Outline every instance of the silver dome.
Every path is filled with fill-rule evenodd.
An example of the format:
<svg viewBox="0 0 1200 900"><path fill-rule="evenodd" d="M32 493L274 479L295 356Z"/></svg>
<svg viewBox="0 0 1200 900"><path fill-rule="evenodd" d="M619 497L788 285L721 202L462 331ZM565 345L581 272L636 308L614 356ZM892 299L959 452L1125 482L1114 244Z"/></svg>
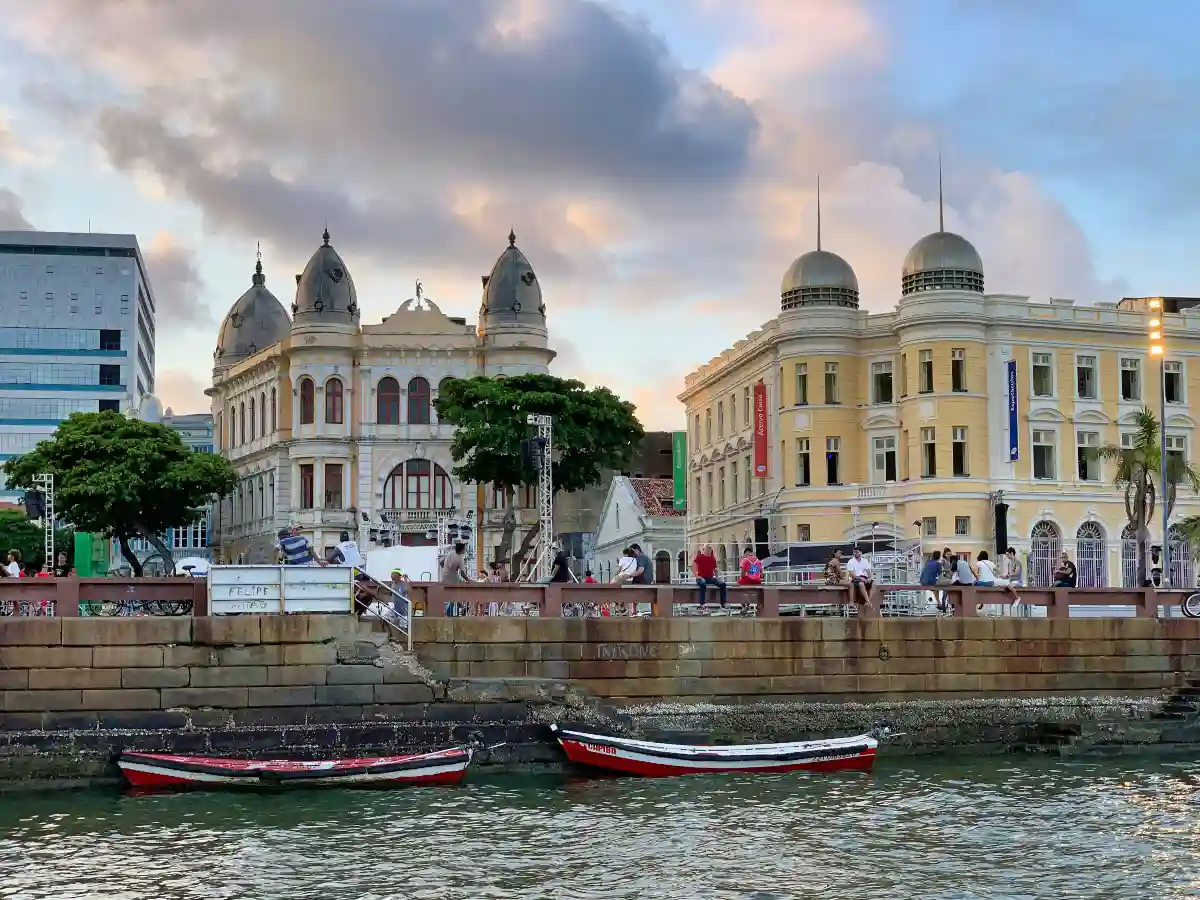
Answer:
<svg viewBox="0 0 1200 900"><path fill-rule="evenodd" d="M296 296L292 311L296 324L311 322L354 324L358 321L359 312L353 279L340 256L330 244L330 236L327 228L323 234L323 243L314 254L297 280Z"/></svg>
<svg viewBox="0 0 1200 900"><path fill-rule="evenodd" d="M545 308L539 281L526 257L515 245L516 237L510 230L509 245L498 258L490 274L483 277L483 300L480 312L483 327L490 323L504 322L525 323L544 326Z"/></svg>
<svg viewBox="0 0 1200 900"><path fill-rule="evenodd" d="M145 394L141 400L139 407L137 411L136 418L144 422L157 424L161 424L164 417L163 408L160 401L152 394Z"/></svg>
<svg viewBox="0 0 1200 900"><path fill-rule="evenodd" d="M217 365L221 366L233 364L279 342L289 333L291 322L281 302L266 288L260 260L256 265L251 287L233 305L220 326L214 358Z"/></svg>
<svg viewBox="0 0 1200 900"><path fill-rule="evenodd" d="M912 247L905 258L902 269L902 291L904 295L937 290L956 290L982 293L984 289L984 270L980 255L969 241L954 232L938 231L925 236Z"/></svg>
<svg viewBox="0 0 1200 900"><path fill-rule="evenodd" d="M859 303L859 284L853 269L846 260L836 254L820 249L804 253L794 261L785 273L781 285L782 309L787 310L802 306L820 304L847 306L857 308Z"/></svg>

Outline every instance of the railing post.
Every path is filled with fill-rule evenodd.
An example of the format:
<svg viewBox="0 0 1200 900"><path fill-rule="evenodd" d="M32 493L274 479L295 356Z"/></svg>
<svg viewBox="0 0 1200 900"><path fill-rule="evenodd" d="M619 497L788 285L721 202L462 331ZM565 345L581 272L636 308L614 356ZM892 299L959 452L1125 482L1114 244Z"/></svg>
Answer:
<svg viewBox="0 0 1200 900"><path fill-rule="evenodd" d="M673 585L657 585L655 589L655 596L652 606L652 616L658 618L674 617L674 600L675 590Z"/></svg>
<svg viewBox="0 0 1200 900"><path fill-rule="evenodd" d="M1067 589L1057 588L1052 591L1052 600L1047 614L1049 618L1069 618L1070 613L1069 598L1070 591Z"/></svg>
<svg viewBox="0 0 1200 900"><path fill-rule="evenodd" d="M541 616L552 618L559 618L563 616L563 587L561 583L550 583L542 587L543 593L540 612Z"/></svg>
<svg viewBox="0 0 1200 900"><path fill-rule="evenodd" d="M780 602L781 592L779 588L775 587L764 587L760 591L760 599L758 613L759 616L765 618L776 618L780 616Z"/></svg>
<svg viewBox="0 0 1200 900"><path fill-rule="evenodd" d="M957 586L958 601L954 606L954 615L957 617L978 617L978 606L976 592L974 586L964 585Z"/></svg>
<svg viewBox="0 0 1200 900"><path fill-rule="evenodd" d="M1156 591L1152 589L1142 589L1139 593L1139 601L1135 608L1135 615L1138 617L1152 617L1157 618L1159 614L1159 604Z"/></svg>
<svg viewBox="0 0 1200 900"><path fill-rule="evenodd" d="M428 618L433 617L446 617L446 592L444 586L439 582L427 583L425 590L425 605L424 616Z"/></svg>
<svg viewBox="0 0 1200 900"><path fill-rule="evenodd" d="M209 616L209 608L208 580L199 578L191 578L192 583L191 587L192 591L193 616Z"/></svg>
<svg viewBox="0 0 1200 900"><path fill-rule="evenodd" d="M53 578L55 588L54 615L60 617L78 617L80 613L79 605L80 595L80 580L76 577Z"/></svg>

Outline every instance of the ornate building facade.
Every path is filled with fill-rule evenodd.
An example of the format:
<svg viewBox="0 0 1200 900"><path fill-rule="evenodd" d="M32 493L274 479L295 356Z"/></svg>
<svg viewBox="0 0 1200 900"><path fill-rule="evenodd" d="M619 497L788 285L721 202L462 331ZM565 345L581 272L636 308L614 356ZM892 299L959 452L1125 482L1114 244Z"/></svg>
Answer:
<svg viewBox="0 0 1200 900"><path fill-rule="evenodd" d="M233 304L220 329L215 353L211 396L215 441L243 479L234 494L220 503L214 525L220 557L227 562L269 562L279 528L296 524L321 552L336 543L340 530L355 532L364 546L383 523L399 528L398 543L427 544L441 519L474 519L475 550L481 558L499 542L505 500L499 491L455 480L450 449L453 427L439 423L432 404L444 379L546 372L555 354L550 349L540 282L512 235L484 282L478 324L445 314L421 291L376 325L362 325L353 278L326 234L297 281L291 316L267 287L260 259L248 291ZM520 522L536 521L534 492L517 492Z"/></svg>

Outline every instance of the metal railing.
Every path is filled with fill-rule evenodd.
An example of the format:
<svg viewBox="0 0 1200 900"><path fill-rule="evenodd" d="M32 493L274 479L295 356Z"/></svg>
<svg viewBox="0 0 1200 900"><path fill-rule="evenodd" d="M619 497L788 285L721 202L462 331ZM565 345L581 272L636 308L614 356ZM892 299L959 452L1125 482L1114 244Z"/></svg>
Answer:
<svg viewBox="0 0 1200 900"><path fill-rule="evenodd" d="M407 650L412 651L412 629L413 607L410 597L393 588L390 583L380 581L356 566L355 571L355 601L356 609L362 609L362 615L380 621L391 631L397 632L403 637Z"/></svg>

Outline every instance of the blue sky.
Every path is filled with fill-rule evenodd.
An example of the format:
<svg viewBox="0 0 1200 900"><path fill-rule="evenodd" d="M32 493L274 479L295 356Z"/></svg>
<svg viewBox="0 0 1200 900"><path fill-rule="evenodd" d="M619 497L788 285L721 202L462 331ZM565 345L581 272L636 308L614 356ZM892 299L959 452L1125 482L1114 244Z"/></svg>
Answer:
<svg viewBox="0 0 1200 900"><path fill-rule="evenodd" d="M616 5L575 0L349 0L333 6L313 0L177 0L171 3L0 0L9 27L0 37L0 227L135 232L148 256L162 312L159 393L178 409L202 409L218 322L247 285L260 241L269 284L285 302L326 221L357 282L366 320L377 321L409 297L417 277L448 314L476 315L479 284L513 228L543 283L560 372L607 385L636 402L649 427L679 427L681 377L775 314L782 271L814 242L815 175L823 176L824 243L855 265L867 308L884 311L897 303L898 267L908 246L936 225L936 157L945 158L947 223L981 248L990 290L1091 302L1133 294L1197 294L1200 175L1191 158L1200 143L1200 67L1190 45L1200 23L1200 5L1172 0L1141 8L1106 0L624 0Z"/></svg>

